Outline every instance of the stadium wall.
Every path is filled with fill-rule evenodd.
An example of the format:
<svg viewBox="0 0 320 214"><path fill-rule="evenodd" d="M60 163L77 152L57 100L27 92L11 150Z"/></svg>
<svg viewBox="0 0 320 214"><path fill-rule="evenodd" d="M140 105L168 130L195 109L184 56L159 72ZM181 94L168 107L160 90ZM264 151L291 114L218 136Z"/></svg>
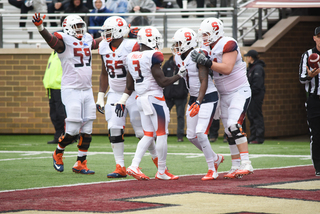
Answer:
<svg viewBox="0 0 320 214"><path fill-rule="evenodd" d="M306 98L303 85L299 81L298 68L301 54L309 48L314 47L314 42L312 38L312 33L314 29L320 23L310 22L298 22L285 33L270 47L261 53L261 59L265 61L267 66L265 69L266 75L265 83L266 85L266 94L263 109L265 119L266 137L270 138L307 134L306 115L304 104ZM0 49L0 134L54 134L54 129L49 116L49 106L48 99L42 81L51 49ZM99 77L101 69L101 60L96 50L94 51L92 63L93 65L93 73L92 80L95 99L99 88ZM97 118L94 122L93 127L93 134L108 134L107 125L103 115L97 112ZM176 127L177 121L174 107L171 111L171 121L169 125L169 130L170 134L176 134ZM128 117L125 134L134 134L133 130ZM164 49L165 61L170 57L170 53L169 49ZM240 49L244 52L254 47L244 47ZM223 125L219 131L221 137L223 134ZM247 128L249 124L247 120Z"/></svg>

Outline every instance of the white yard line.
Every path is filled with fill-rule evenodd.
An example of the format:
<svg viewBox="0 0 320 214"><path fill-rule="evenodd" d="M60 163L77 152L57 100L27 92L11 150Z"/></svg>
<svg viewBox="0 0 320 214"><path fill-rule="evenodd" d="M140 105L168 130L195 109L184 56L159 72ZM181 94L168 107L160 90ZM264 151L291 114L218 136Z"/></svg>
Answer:
<svg viewBox="0 0 320 214"><path fill-rule="evenodd" d="M41 159L52 158L52 152L50 151L0 151L0 154L20 154L20 156L25 156L23 157L12 158L6 159L0 159L0 163L2 161L27 160L28 159ZM307 159L311 159L310 155L286 155L266 154L250 154L249 157L252 158L271 157L292 158L299 158L307 160ZM187 157L185 158L195 158L204 156L204 154L202 153L168 153L168 155L185 156ZM92 156L93 155L113 155L113 152L88 152L88 155ZM72 157L76 156L79 152L64 152L64 157ZM126 152L123 154L128 155L134 155L134 152ZM29 156L34 156L37 155L45 155L47 156L37 157L31 157ZM230 156L230 154L221 154L225 156ZM147 157L150 154L146 153ZM28 156L30 157L25 157Z"/></svg>

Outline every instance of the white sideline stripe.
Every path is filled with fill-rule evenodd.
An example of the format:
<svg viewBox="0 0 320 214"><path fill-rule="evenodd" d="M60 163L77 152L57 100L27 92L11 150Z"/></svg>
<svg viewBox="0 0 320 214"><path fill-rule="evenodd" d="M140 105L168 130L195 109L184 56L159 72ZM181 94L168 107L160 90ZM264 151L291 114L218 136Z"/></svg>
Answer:
<svg viewBox="0 0 320 214"><path fill-rule="evenodd" d="M7 154L14 154L14 153L23 155L24 156L40 155L45 154L50 154L50 156L40 157L28 157L16 158L4 159L0 159L0 162L3 161L26 160L31 159L43 159L52 158L51 154L53 153L50 151L0 151L0 153ZM271 157L292 158L299 158L307 160L307 159L311 159L311 155L285 155L265 154L249 154L250 159L251 158ZM186 158L195 158L204 156L204 154L202 153L168 153L168 155L187 156ZM113 155L113 152L88 152L88 155ZM64 157L73 157L79 153L77 152L64 152ZM133 155L136 153L132 152L125 152L124 155ZM224 156L230 156L230 154L221 154ZM151 155L147 153L144 155L148 156Z"/></svg>
<svg viewBox="0 0 320 214"><path fill-rule="evenodd" d="M126 182L131 181L136 179L133 178L131 179L118 180L104 181L100 182L84 183L73 184L56 186L40 187L32 188L20 189L12 190L8 190L0 191L0 193L9 192L19 191L32 190L36 190L52 188L70 187L75 186L79 186L95 184L113 183L118 182ZM274 169L281 169L298 167L311 166L312 166L312 164L309 164L305 165L299 165L283 167L266 168L262 168L254 169L255 171L259 170ZM191 176L204 175L202 174L191 174L189 175L179 175L179 177L182 177ZM224 172L220 172L217 174L225 173L229 171L225 171ZM153 180L153 178L150 179Z"/></svg>

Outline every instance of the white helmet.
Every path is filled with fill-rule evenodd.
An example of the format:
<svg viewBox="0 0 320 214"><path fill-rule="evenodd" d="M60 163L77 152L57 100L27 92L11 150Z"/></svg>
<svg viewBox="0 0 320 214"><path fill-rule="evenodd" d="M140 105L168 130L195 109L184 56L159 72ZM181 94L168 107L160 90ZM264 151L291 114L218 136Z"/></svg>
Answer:
<svg viewBox="0 0 320 214"><path fill-rule="evenodd" d="M64 20L62 24L63 28L63 32L71 36L73 36L79 39L81 39L86 32L86 24L79 15L68 15Z"/></svg>
<svg viewBox="0 0 320 214"><path fill-rule="evenodd" d="M105 20L105 21L101 29L102 29L101 36L102 34L103 39L104 39L108 42L110 42L114 39L118 39L128 34L128 29L127 22L122 17L118 16L112 16Z"/></svg>
<svg viewBox="0 0 320 214"><path fill-rule="evenodd" d="M196 34L192 29L188 28L181 28L175 32L173 39L174 45L174 53L180 55L191 49L196 47L197 45L197 41Z"/></svg>
<svg viewBox="0 0 320 214"><path fill-rule="evenodd" d="M223 27L223 23L219 19L215 18L208 18L203 21L202 22L198 31L199 37L201 38L203 45L208 46L213 43L217 41L218 39L224 35Z"/></svg>
<svg viewBox="0 0 320 214"><path fill-rule="evenodd" d="M147 46L152 49L161 50L162 48L163 43L162 36L159 31L154 27L149 26L145 27L142 27L139 31L137 35L138 44L143 44Z"/></svg>

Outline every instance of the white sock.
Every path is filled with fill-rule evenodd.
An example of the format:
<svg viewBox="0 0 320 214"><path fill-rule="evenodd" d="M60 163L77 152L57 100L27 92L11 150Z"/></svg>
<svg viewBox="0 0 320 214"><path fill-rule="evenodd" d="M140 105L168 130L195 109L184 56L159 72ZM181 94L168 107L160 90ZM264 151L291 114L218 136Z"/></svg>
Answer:
<svg viewBox="0 0 320 214"><path fill-rule="evenodd" d="M139 167L139 165L141 161L142 158L146 152L153 140L153 137L144 136L138 143L134 158L133 158L131 166Z"/></svg>
<svg viewBox="0 0 320 214"><path fill-rule="evenodd" d="M155 141L153 140L148 148L149 152L152 157L152 159L153 159L157 158L157 154Z"/></svg>
<svg viewBox="0 0 320 214"><path fill-rule="evenodd" d="M161 175L162 174L165 172L166 165L167 149L167 135L163 135L161 136L157 136L156 144L156 148L158 156L158 171Z"/></svg>
<svg viewBox="0 0 320 214"><path fill-rule="evenodd" d="M198 138L194 138L192 139L188 139L191 143L195 145L201 152L202 150L201 146L198 140Z"/></svg>
<svg viewBox="0 0 320 214"><path fill-rule="evenodd" d="M247 152L240 152L241 161L249 161L249 153Z"/></svg>
<svg viewBox="0 0 320 214"><path fill-rule="evenodd" d="M198 136L199 142L200 146L201 144L202 150L206 159L206 161L208 165L208 169L211 170L215 171L214 165L214 161L218 155L212 150L211 145L208 139L207 135L200 133L196 135Z"/></svg>
<svg viewBox="0 0 320 214"><path fill-rule="evenodd" d="M122 168L124 165L124 142L120 142L118 143L111 143L112 147L115 160L116 164L119 164Z"/></svg>
<svg viewBox="0 0 320 214"><path fill-rule="evenodd" d="M232 166L234 166L238 168L239 166L240 168L240 161L241 163L240 158L235 158L237 159L232 159Z"/></svg>
<svg viewBox="0 0 320 214"><path fill-rule="evenodd" d="M87 155L87 151L82 151L78 150L78 157L82 157Z"/></svg>

